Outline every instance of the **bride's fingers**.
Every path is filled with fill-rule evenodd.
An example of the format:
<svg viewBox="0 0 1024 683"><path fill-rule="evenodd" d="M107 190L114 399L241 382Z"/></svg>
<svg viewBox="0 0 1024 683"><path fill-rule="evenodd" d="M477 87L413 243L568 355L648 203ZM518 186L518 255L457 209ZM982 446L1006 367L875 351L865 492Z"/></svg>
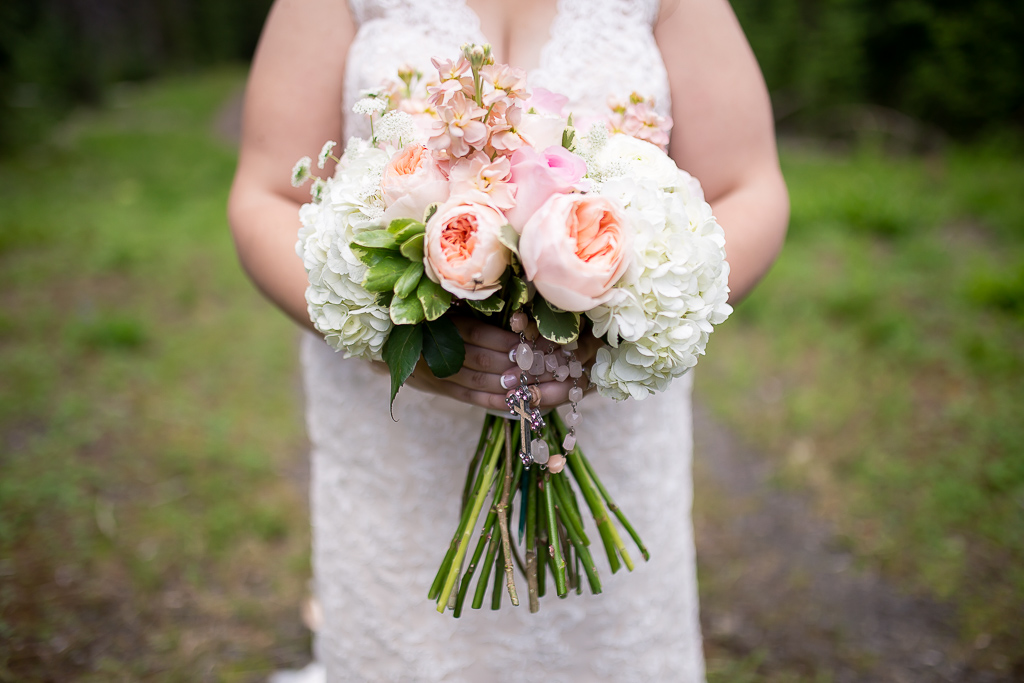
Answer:
<svg viewBox="0 0 1024 683"><path fill-rule="evenodd" d="M519 336L496 326L478 321L470 318L455 318L454 321L466 345L480 347L491 350L507 353L519 343Z"/></svg>
<svg viewBox="0 0 1024 683"><path fill-rule="evenodd" d="M463 367L472 370L498 374L500 375L512 365L507 349L503 352L489 349L479 346L467 344L465 347L466 353Z"/></svg>
<svg viewBox="0 0 1024 683"><path fill-rule="evenodd" d="M568 402L568 393L572 386L571 382L544 381L538 385L541 395L541 402L540 407L543 409L556 407L564 404Z"/></svg>

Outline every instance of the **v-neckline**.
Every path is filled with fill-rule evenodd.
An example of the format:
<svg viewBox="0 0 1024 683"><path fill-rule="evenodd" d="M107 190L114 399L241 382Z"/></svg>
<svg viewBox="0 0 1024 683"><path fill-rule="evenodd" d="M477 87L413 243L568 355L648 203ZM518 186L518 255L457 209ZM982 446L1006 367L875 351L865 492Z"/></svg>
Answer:
<svg viewBox="0 0 1024 683"><path fill-rule="evenodd" d="M541 45L536 57L536 65L526 70L528 78L539 72L543 71L545 66L545 54L554 41L553 29L561 20L563 13L563 0L555 0L555 12L547 30L547 38ZM456 0L473 19L476 25L476 33L488 44L494 45L484 31L480 16L467 0ZM501 59L496 54L495 61L499 63L508 63L514 67L519 66L503 60L508 58L504 54Z"/></svg>

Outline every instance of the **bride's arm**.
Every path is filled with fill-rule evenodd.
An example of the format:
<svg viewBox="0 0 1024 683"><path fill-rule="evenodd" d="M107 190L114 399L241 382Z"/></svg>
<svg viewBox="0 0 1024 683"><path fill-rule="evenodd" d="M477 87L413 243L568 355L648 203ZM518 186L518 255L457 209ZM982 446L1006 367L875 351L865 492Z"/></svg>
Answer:
<svg viewBox="0 0 1024 683"><path fill-rule="evenodd" d="M356 27L343 0L278 0L269 14L253 62L246 90L240 156L228 206L229 220L239 257L247 273L266 296L299 324L312 329L304 296L307 280L301 261L295 254L299 205L309 199L308 187L292 188L288 173L298 158L315 154L327 139L338 140L342 129L341 104L345 58Z"/></svg>
<svg viewBox="0 0 1024 683"><path fill-rule="evenodd" d="M731 9L726 0L666 0L654 33L667 67L672 97L673 129L669 152L678 165L699 179L717 218L726 233L732 303L743 298L767 271L781 247L789 219L788 193L779 168L771 107L767 90L754 56Z"/></svg>

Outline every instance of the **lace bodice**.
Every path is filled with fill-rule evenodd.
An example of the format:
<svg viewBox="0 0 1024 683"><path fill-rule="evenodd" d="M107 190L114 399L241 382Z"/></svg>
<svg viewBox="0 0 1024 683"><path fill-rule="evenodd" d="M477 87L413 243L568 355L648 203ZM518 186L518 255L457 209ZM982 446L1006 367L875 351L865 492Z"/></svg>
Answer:
<svg viewBox="0 0 1024 683"><path fill-rule="evenodd" d="M677 381L668 392L645 401L616 404L594 395L580 403L584 419L579 442L652 551L651 562L610 577L606 564L599 569L606 592L597 596L544 597L539 615L505 604L499 612L469 610L458 620L437 614L425 595L456 524L465 466L479 433L483 411L403 387L396 404L397 424L388 412L389 379L360 360L344 359L311 334L303 348L309 434L312 445L312 495L316 589L326 617L315 647L331 681L476 682L704 682L690 509L691 501L690 377ZM664 114L670 105L665 69L650 29L657 13L657 0L562 0L538 66L529 73L529 84L568 95L571 109L578 117L604 110L607 97L636 91L655 97ZM349 0L360 28L348 54L344 105L347 113L362 90L374 87L407 62L426 70L431 56L454 55L465 41L485 42L477 16L460 0ZM361 116L346 116L346 136L367 134Z"/></svg>
<svg viewBox="0 0 1024 683"><path fill-rule="evenodd" d="M660 114L667 115L671 106L664 64L651 31L660 6L657 0L560 0L547 42L541 50L539 66L528 73L528 81L531 87L541 87L568 96L576 120L603 112L609 96L624 97L635 91L654 98ZM351 0L350 4L360 28L349 54L345 91L345 112L364 90L378 86L385 77L393 77L399 65L412 64L428 72L432 56L454 56L465 42L489 42L481 31L479 17L461 0ZM346 137L369 133L362 117L346 116Z"/></svg>

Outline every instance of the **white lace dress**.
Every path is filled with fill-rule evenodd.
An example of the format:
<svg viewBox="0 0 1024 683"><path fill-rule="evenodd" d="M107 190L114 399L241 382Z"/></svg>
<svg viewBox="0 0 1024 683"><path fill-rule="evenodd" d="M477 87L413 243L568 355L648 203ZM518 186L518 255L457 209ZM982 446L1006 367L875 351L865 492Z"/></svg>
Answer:
<svg viewBox="0 0 1024 683"><path fill-rule="evenodd" d="M676 382L669 392L641 402L614 403L594 395L583 400L580 443L651 550L651 561L611 577L606 564L599 564L605 593L557 599L550 589L537 614L505 602L500 611L466 609L460 619L438 614L426 594L457 523L465 466L478 437L483 411L407 388L400 391L393 423L388 412L388 378L358 360L346 360L312 335L303 345L309 435L312 443L312 503L315 584L325 617L314 648L331 681L467 682L698 682L704 680L691 521L691 421L689 376ZM608 94L651 93L667 113L669 97L664 66L650 30L657 11L657 0L562 0L538 69L529 74L530 84L569 95L571 108L580 114L602 110ZM476 15L460 0L350 0L359 29L348 58L344 108L349 111L360 90L374 86L404 63L428 65L430 55L454 55L465 41L485 42ZM366 134L358 117L348 116L346 136ZM606 563L600 547L594 557Z"/></svg>

